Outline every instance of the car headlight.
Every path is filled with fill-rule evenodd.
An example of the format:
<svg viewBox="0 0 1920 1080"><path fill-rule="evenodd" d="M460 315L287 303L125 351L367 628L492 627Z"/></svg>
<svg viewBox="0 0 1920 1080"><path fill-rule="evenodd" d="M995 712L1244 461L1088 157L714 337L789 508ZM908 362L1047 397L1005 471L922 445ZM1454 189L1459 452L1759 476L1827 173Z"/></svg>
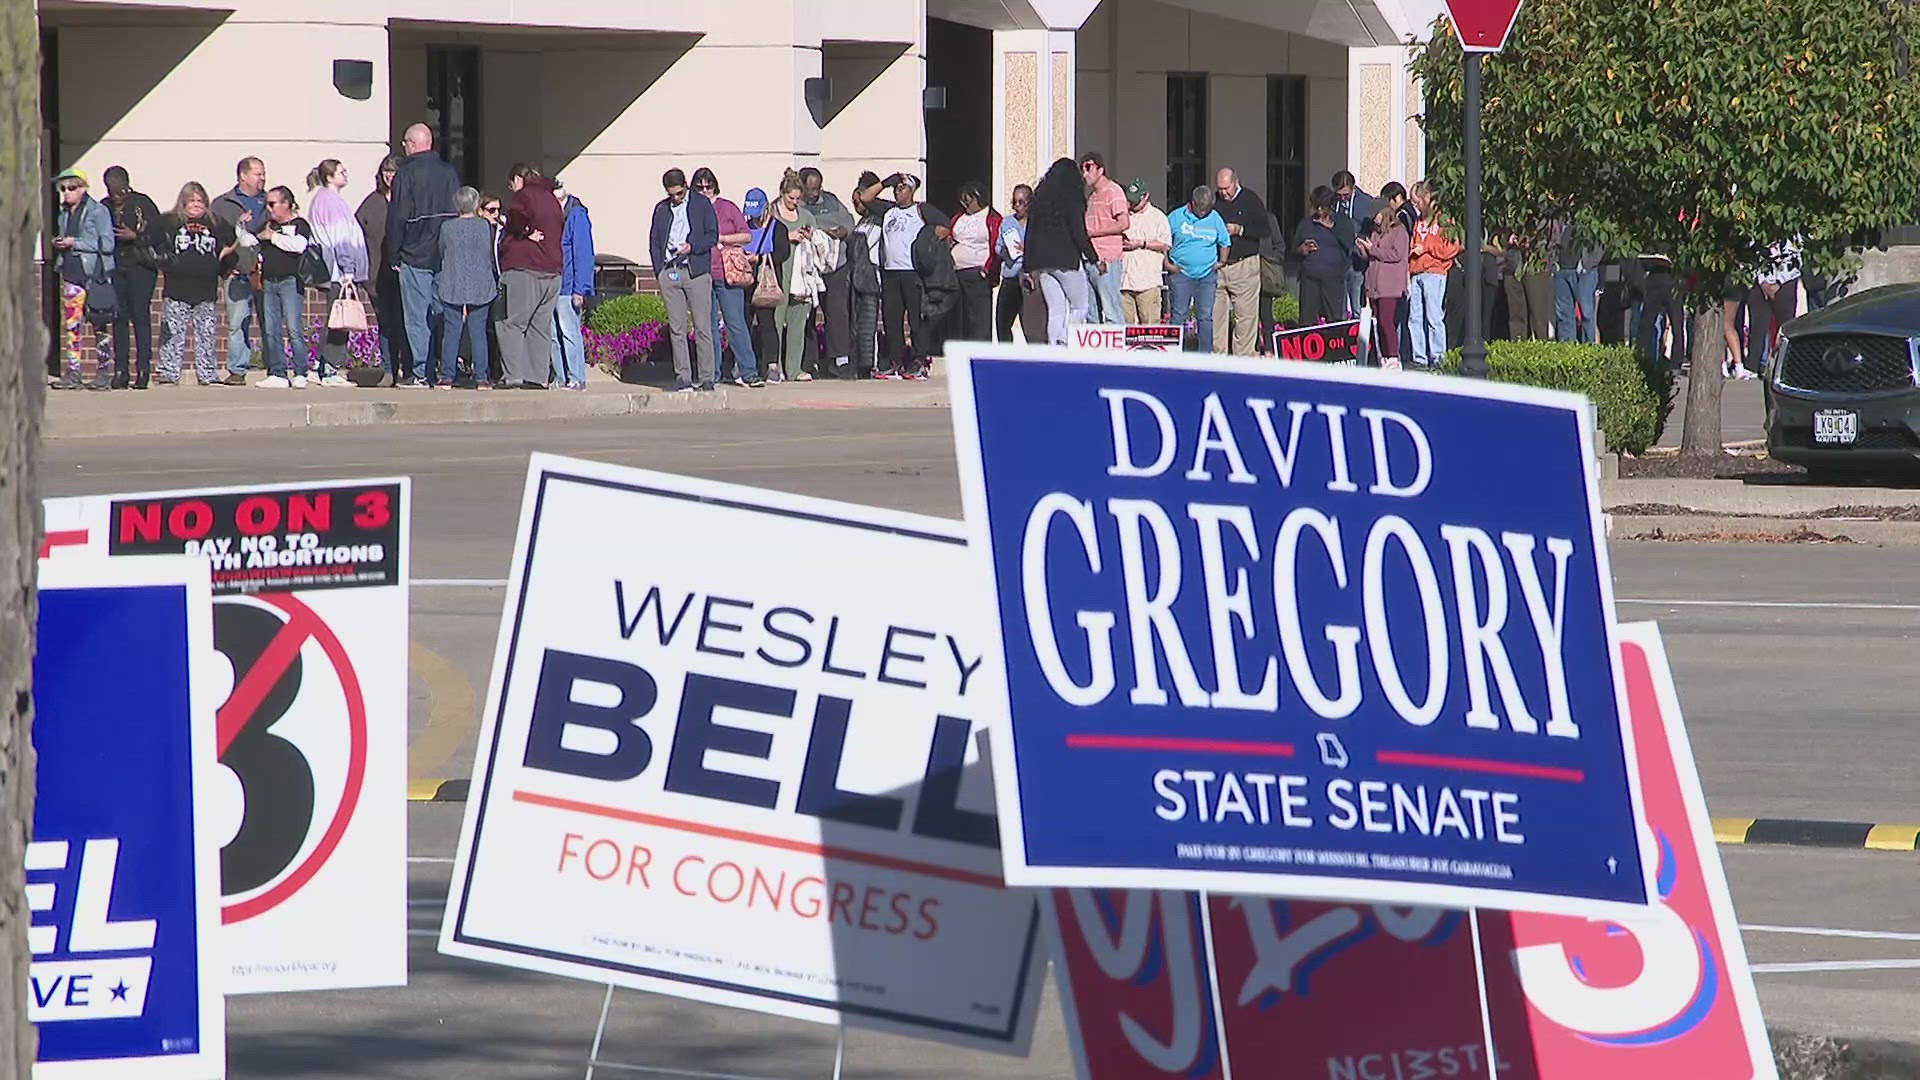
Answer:
<svg viewBox="0 0 1920 1080"><path fill-rule="evenodd" d="M1775 347L1769 353L1767 364L1767 377L1773 386L1778 387L1782 385L1781 380L1786 355L1790 346L1790 337L1783 332L1777 335Z"/></svg>

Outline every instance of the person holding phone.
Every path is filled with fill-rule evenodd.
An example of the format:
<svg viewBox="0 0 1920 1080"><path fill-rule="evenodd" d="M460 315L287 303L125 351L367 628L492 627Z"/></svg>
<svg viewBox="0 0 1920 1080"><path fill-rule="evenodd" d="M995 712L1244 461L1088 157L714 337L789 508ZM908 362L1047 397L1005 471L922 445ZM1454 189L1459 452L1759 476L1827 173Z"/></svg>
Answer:
<svg viewBox="0 0 1920 1080"><path fill-rule="evenodd" d="M1310 194L1310 213L1297 225L1294 251L1301 260L1299 288L1300 316L1303 323L1328 323L1341 321L1347 316L1346 273L1356 253L1356 231L1352 219L1336 211L1337 198L1332 188L1322 184Z"/></svg>

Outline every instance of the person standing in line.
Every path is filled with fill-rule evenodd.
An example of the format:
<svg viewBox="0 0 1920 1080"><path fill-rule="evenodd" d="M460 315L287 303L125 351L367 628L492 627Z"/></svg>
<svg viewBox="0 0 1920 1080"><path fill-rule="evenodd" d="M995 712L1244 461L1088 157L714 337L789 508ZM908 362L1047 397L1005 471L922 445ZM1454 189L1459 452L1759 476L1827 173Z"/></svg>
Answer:
<svg viewBox="0 0 1920 1080"><path fill-rule="evenodd" d="M958 189L960 214L953 218L951 258L959 289L953 332L946 336L975 341L992 341L994 336L993 301L999 268L996 250L1004 224L1002 216L988 204L983 183L969 180Z"/></svg>
<svg viewBox="0 0 1920 1080"><path fill-rule="evenodd" d="M1398 312L1408 290L1408 260L1411 243L1410 232L1398 208L1405 194L1396 182L1383 188L1370 235L1356 241L1358 250L1369 259L1366 289L1375 317L1375 336L1382 367L1392 370L1401 369Z"/></svg>
<svg viewBox="0 0 1920 1080"><path fill-rule="evenodd" d="M541 177L543 173L538 167L522 162L516 162L510 168L508 174L508 191L510 196L518 193L524 186L528 179Z"/></svg>
<svg viewBox="0 0 1920 1080"><path fill-rule="evenodd" d="M391 190L394 177L403 158L397 154L390 154L379 163L375 172L374 189L362 200L355 214L370 262L378 264L370 269L368 284L369 297L373 304L380 357L395 387L413 376L413 360L407 348L397 269L387 263L384 254Z"/></svg>
<svg viewBox="0 0 1920 1080"><path fill-rule="evenodd" d="M1798 246L1789 242L1771 244L1768 267L1760 273L1745 298L1748 315L1746 346L1744 358L1745 375L1736 374L1736 379L1763 375L1780 328L1798 314L1802 256Z"/></svg>
<svg viewBox="0 0 1920 1080"><path fill-rule="evenodd" d="M715 367L712 315L713 294L709 277L713 250L719 239L718 222L711 201L703 194L690 190L684 171L671 167L662 176L666 196L653 209L649 241L653 267L668 314L676 380L673 392L713 391ZM695 338L696 355L689 359L687 340L690 328Z"/></svg>
<svg viewBox="0 0 1920 1080"><path fill-rule="evenodd" d="M260 244L260 264L263 278L264 320L263 341L269 375L255 385L260 388L308 388L309 356L304 324L304 292L299 274L302 257L313 240L311 224L297 214L298 204L290 187L276 186L266 193L267 225L256 234ZM291 367L288 360L291 345Z"/></svg>
<svg viewBox="0 0 1920 1080"><path fill-rule="evenodd" d="M307 216L328 268L327 298L329 305L342 299L351 287L356 293L370 278L370 260L362 229L340 193L351 180L347 168L335 158L322 161L306 176L311 200ZM327 326L319 348L319 384L324 387L347 387L352 385L340 372L347 362L350 344L348 331Z"/></svg>
<svg viewBox="0 0 1920 1080"><path fill-rule="evenodd" d="M502 372L501 389L543 390L548 388L546 363L550 362L555 309L561 288L563 214L551 180L530 175L512 199L500 241L499 263L506 315L498 329ZM685 327L679 329L683 349Z"/></svg>
<svg viewBox="0 0 1920 1080"><path fill-rule="evenodd" d="M418 122L406 130L403 142L408 155L395 175L385 248L385 262L397 269L401 287L403 313L410 350L420 368L431 376L436 328L444 314L437 303L434 277L439 268L438 242L442 223L454 217L453 198L461 183L457 172L433 150L433 130ZM417 377L400 385L423 386Z"/></svg>
<svg viewBox="0 0 1920 1080"><path fill-rule="evenodd" d="M1172 238L1168 216L1152 205L1148 187L1143 179L1135 178L1124 188L1129 204L1129 224L1123 238L1123 265L1121 283L1122 310L1125 323L1140 325L1158 324L1161 320L1163 271L1166 256L1171 252Z"/></svg>
<svg viewBox="0 0 1920 1080"><path fill-rule="evenodd" d="M870 170L861 172L851 197L852 206L857 222L848 243L848 259L853 321L852 347L855 379L876 378L879 349L879 324L883 290L880 249L883 213L875 211L875 203L882 188L879 177Z"/></svg>
<svg viewBox="0 0 1920 1080"><path fill-rule="evenodd" d="M595 291L595 246L589 210L582 201L568 193L560 177L553 178L555 196L561 201L565 221L562 242L562 283L555 310L556 331L551 358L555 381L562 389L585 391L585 352L582 321L587 300ZM482 369L476 354L476 373Z"/></svg>
<svg viewBox="0 0 1920 1080"><path fill-rule="evenodd" d="M1430 186L1424 180L1413 184L1411 200L1419 215L1411 233L1408 301L1413 364L1418 368L1431 368L1443 362L1448 346L1445 318L1448 276L1464 246L1447 235L1446 224L1440 220Z"/></svg>
<svg viewBox="0 0 1920 1080"><path fill-rule="evenodd" d="M1227 264L1221 269L1215 299L1214 317L1216 334L1227 335L1232 355L1250 356L1255 353L1259 328L1258 307L1261 284L1259 250L1268 227L1266 208L1257 194L1241 185L1235 169L1223 167L1217 172L1215 210L1226 223L1233 242Z"/></svg>
<svg viewBox="0 0 1920 1080"><path fill-rule="evenodd" d="M1304 324L1338 323L1347 317L1346 275L1355 253L1355 231L1351 219L1337 211L1336 193L1330 187L1320 186L1310 194L1310 213L1296 228L1294 250L1301 260L1299 285L1300 317Z"/></svg>
<svg viewBox="0 0 1920 1080"><path fill-rule="evenodd" d="M95 334L96 364L94 379L86 385L89 390L111 390L111 371L114 366L112 323L118 310L111 297L94 296L91 310L88 303L90 288L111 292L116 244L111 211L88 193L88 177L78 169L67 169L56 178L60 207L53 246L62 281L64 378L54 389L78 389L82 386L79 368L81 335L90 324Z"/></svg>
<svg viewBox="0 0 1920 1080"><path fill-rule="evenodd" d="M212 212L240 238L228 268L223 290L228 337L226 385L244 386L251 358L247 335L248 325L258 313L264 326L264 303L256 277L261 252L253 238L266 222L266 171L260 158L251 156L240 159L236 167L236 186L214 200Z"/></svg>
<svg viewBox="0 0 1920 1080"><path fill-rule="evenodd" d="M709 327L715 341L716 358L720 355L721 326L724 322L726 344L734 359L732 385L755 388L763 387L748 314L754 260L745 252L753 231L742 209L731 200L721 197L716 175L710 168L700 167L692 174L692 190L708 198L715 211L718 241L711 254L709 270L713 300Z"/></svg>
<svg viewBox="0 0 1920 1080"><path fill-rule="evenodd" d="M1107 176L1102 155L1091 151L1082 155L1079 161L1087 192L1086 226L1097 257L1087 270L1096 308L1094 321L1109 325L1119 325L1125 322L1121 298L1124 236L1130 223L1129 199L1119 185Z"/></svg>
<svg viewBox="0 0 1920 1080"><path fill-rule="evenodd" d="M1355 175L1350 170L1340 170L1331 177L1330 186L1334 194L1336 214L1347 218L1356 239L1364 234L1371 224L1377 209L1377 201L1374 196L1358 188ZM1345 292L1348 317L1358 317L1365 303L1364 282L1367 260L1356 249L1345 273Z"/></svg>
<svg viewBox="0 0 1920 1080"><path fill-rule="evenodd" d="M1204 184L1194 188L1187 203L1169 216L1171 243L1165 262L1169 271L1170 321L1183 327L1191 314L1197 325L1197 342L1200 353L1212 353L1215 348L1216 319L1215 298L1219 272L1230 254L1232 237L1223 218L1214 210L1215 190Z"/></svg>
<svg viewBox="0 0 1920 1080"><path fill-rule="evenodd" d="M855 378L851 357L852 314L847 258L847 247L855 222L853 214L837 196L824 188L824 177L818 168L806 167L799 171L802 193L801 205L813 216L816 228L826 237L822 270L823 287L818 306L824 323L826 356L820 355L820 340L817 334L807 335L805 360L823 377Z"/></svg>
<svg viewBox="0 0 1920 1080"><path fill-rule="evenodd" d="M133 189L126 168L116 165L105 170L102 177L109 193L109 204L115 228L115 284L120 313L113 323L114 354L117 365L112 385L116 388L148 389L153 357L152 299L159 278L154 246L161 214L150 197ZM137 364L130 380L128 367L130 356L137 356ZM129 331L134 351L129 349Z"/></svg>
<svg viewBox="0 0 1920 1080"><path fill-rule="evenodd" d="M161 220L157 242L166 264L163 292L163 322L165 330L160 349L157 375L161 385L179 385L188 333L193 332L196 379L202 387L221 384L216 355L219 312L216 305L221 267L237 242L232 230L209 212L210 199L203 185L189 181L180 191L171 215Z"/></svg>
<svg viewBox="0 0 1920 1080"><path fill-rule="evenodd" d="M923 321L924 303L921 281L913 262L913 244L924 227L931 225L942 238L950 237L950 223L945 214L930 205L916 200L921 178L908 173L895 173L882 182L894 194L891 201L876 198L871 205L881 213L880 249L883 284L884 357L875 378L908 380L919 375L934 333Z"/></svg>
<svg viewBox="0 0 1920 1080"><path fill-rule="evenodd" d="M1600 268L1606 257L1605 249L1586 234L1571 211L1564 211L1553 219L1552 229L1555 272L1554 279L1554 307L1556 340L1567 342L1578 340L1590 344L1598 344L1597 306Z"/></svg>
<svg viewBox="0 0 1920 1080"><path fill-rule="evenodd" d="M1026 340L1038 343L1045 331L1045 301L1024 272L1024 253L1028 215L1033 189L1024 183L1012 188L1010 200L1013 217L1002 220L997 245L1000 280L996 305L996 341L1004 343L1012 342L1015 323L1019 321Z"/></svg>
<svg viewBox="0 0 1920 1080"><path fill-rule="evenodd" d="M818 280L819 270L814 263L820 246L813 244L816 224L811 213L802 205L803 189L798 175L790 170L781 180L770 223L777 233L775 244L781 254L776 267L783 297L775 312L775 320L781 335L784 382L810 382L813 377L803 366L807 337L814 332L814 301L821 293Z"/></svg>
<svg viewBox="0 0 1920 1080"><path fill-rule="evenodd" d="M1088 266L1100 261L1087 228L1086 185L1081 171L1071 157L1055 160L1035 188L1029 211L1024 257L1026 273L1044 295L1049 343L1067 345L1070 325L1092 322L1094 301Z"/></svg>
<svg viewBox="0 0 1920 1080"><path fill-rule="evenodd" d="M437 298L447 314L447 328L441 342L439 379L428 378L437 389L453 389L463 328L470 343L477 389L489 388L490 362L488 331L491 310L499 288L494 225L478 213L484 199L474 188L462 186L455 194L456 218L443 222L440 239L441 267L436 277Z"/></svg>
<svg viewBox="0 0 1920 1080"><path fill-rule="evenodd" d="M770 262L776 268L784 263L789 253L779 242L785 242L786 233L774 225L771 201L762 188L749 188L743 197L742 209L749 222L750 238L746 249L756 273L756 284L759 267ZM757 355L761 360L761 375L767 386L784 382L780 360L782 353L779 325L775 316L777 305L762 306L753 303L749 294L749 322Z"/></svg>

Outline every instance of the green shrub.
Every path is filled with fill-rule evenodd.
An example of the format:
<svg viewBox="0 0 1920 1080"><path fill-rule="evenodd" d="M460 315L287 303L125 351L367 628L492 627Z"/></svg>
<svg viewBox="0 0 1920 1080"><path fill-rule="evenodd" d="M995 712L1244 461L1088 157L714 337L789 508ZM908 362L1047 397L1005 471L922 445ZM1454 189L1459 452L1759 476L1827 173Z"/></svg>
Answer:
<svg viewBox="0 0 1920 1080"><path fill-rule="evenodd" d="M1277 326L1297 326L1300 321L1300 309L1298 297L1292 294L1281 294L1274 297L1272 304L1272 316Z"/></svg>
<svg viewBox="0 0 1920 1080"><path fill-rule="evenodd" d="M646 323L666 323L667 315L664 299L655 295L629 295L611 298L596 306L588 318L587 326L599 335L616 335Z"/></svg>
<svg viewBox="0 0 1920 1080"><path fill-rule="evenodd" d="M1672 400L1672 377L1645 369L1630 347L1539 341L1499 341L1489 343L1488 371L1492 380L1583 394L1595 404L1599 429L1605 433L1609 449L1638 455L1659 440ZM1443 369L1456 374L1460 361L1459 350L1450 351Z"/></svg>

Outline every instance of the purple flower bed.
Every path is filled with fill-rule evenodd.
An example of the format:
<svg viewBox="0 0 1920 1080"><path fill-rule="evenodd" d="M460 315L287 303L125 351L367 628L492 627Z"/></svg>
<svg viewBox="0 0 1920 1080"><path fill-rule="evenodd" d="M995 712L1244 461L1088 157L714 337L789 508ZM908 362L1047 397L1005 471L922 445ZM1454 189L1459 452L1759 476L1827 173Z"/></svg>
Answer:
<svg viewBox="0 0 1920 1080"><path fill-rule="evenodd" d="M351 332L348 336L348 354L345 366L349 368L375 368L383 366L379 352L379 337L376 329L370 328L368 330ZM317 372L320 358L320 346L325 340L329 332L324 318L316 318L309 329L308 335L309 349L309 361Z"/></svg>
<svg viewBox="0 0 1920 1080"><path fill-rule="evenodd" d="M665 322L648 321L616 334L603 334L584 326L582 332L589 363L617 377L623 377L630 365L656 359L656 352L669 342L670 328ZM716 356L729 346L724 324L715 345ZM822 326L815 329L819 339L819 355L826 356L826 331ZM763 369L767 362L766 357L760 357Z"/></svg>

